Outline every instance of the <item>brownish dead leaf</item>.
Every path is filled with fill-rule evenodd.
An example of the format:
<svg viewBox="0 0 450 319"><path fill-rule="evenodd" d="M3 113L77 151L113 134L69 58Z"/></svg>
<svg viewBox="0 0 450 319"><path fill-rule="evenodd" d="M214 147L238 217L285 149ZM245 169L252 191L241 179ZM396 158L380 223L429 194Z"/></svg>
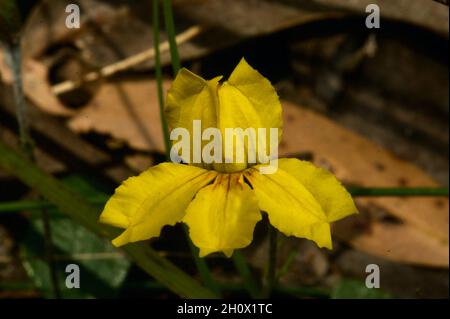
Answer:
<svg viewBox="0 0 450 319"><path fill-rule="evenodd" d="M119 83L107 83L102 86L97 94L89 104L78 114L69 121L69 127L78 132L86 132L93 131L104 134L108 134L120 140L126 141L130 147L140 150L164 152L164 145L158 104L156 92L156 81L147 79L138 79L136 80L126 80ZM165 87L169 88L169 82L165 82Z"/></svg>
<svg viewBox="0 0 450 319"><path fill-rule="evenodd" d="M280 156L304 152L312 152L316 164L332 170L345 183L369 187L430 186L437 186L436 182L417 166L399 159L378 145L318 114L284 101L284 123L283 138L280 148ZM448 267L448 235L449 229L448 210L448 198L434 197L370 197L358 199L358 207L376 205L401 221L402 225L393 226L388 223L372 222L369 231L365 228L349 237L347 232L336 229L337 236L348 240L351 245L366 252L389 259L410 263L444 267ZM362 215L348 218L359 220Z"/></svg>
<svg viewBox="0 0 450 319"><path fill-rule="evenodd" d="M53 93L48 77L48 67L42 63L31 59L27 59L24 64L24 90L27 97L37 106L43 110L53 115L66 116L70 116L75 114L75 111L65 106L59 100Z"/></svg>
<svg viewBox="0 0 450 319"><path fill-rule="evenodd" d="M23 82L25 95L37 106L43 110L53 115L64 116L70 116L75 114L75 111L69 108L65 107L53 93L52 90L51 85L48 79L48 67L44 64L36 60L28 59L23 62ZM0 77L1 81L9 85L11 85L13 81L13 76L10 67L7 65L4 51L0 49Z"/></svg>

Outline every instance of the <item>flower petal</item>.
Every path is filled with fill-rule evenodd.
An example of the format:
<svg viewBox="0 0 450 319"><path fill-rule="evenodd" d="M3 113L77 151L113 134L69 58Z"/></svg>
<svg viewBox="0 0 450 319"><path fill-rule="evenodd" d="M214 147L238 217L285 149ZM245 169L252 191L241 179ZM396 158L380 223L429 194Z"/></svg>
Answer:
<svg viewBox="0 0 450 319"><path fill-rule="evenodd" d="M331 249L332 245L331 239L330 228L327 218L321 206L309 191L295 178L280 168L273 174L263 175L259 173L259 165L245 171L244 175L251 184L259 202L259 208L267 213L271 224L279 230L288 236L292 235L297 237L306 238L315 241L319 247L326 247Z"/></svg>
<svg viewBox="0 0 450 319"><path fill-rule="evenodd" d="M219 82L222 77L220 76L208 81L183 68L179 72L168 92L166 105L164 111L170 129L180 128L184 128L188 130L190 135L190 145L194 145L193 120L201 120L201 130L200 134L207 128L217 128L217 118L218 100L217 93ZM185 163L192 163L195 161L193 157L194 150L191 146L190 158L182 158ZM194 165L210 169L210 165L196 163ZM209 142L201 140L201 150ZM176 140L173 143L180 141Z"/></svg>
<svg viewBox="0 0 450 319"><path fill-rule="evenodd" d="M326 170L315 166L309 162L296 159L280 159L278 162L279 167L294 177L308 189L308 190L320 204L327 217L328 222L333 222L352 214L356 213L357 209L351 196L333 174Z"/></svg>
<svg viewBox="0 0 450 319"><path fill-rule="evenodd" d="M218 92L219 99L218 122L218 127L221 131L224 138L223 143L231 143L226 138L225 128L240 128L244 130L248 128L255 128L255 143L258 139L258 128L266 128L266 142L265 155L270 146L270 129L274 128L278 129L278 142L280 141L282 129L281 106L277 93L269 81L247 63L244 58L241 60L232 73L229 79L220 86ZM213 166L214 168L226 172L235 172L246 168L247 164L233 163ZM247 162L248 142L247 138L243 141L236 139L234 149L237 149L236 144L240 146L244 142L244 148L245 162ZM256 142L254 149L255 153L258 152L258 146Z"/></svg>
<svg viewBox="0 0 450 319"><path fill-rule="evenodd" d="M261 216L255 195L248 185L244 182L241 174L224 174L218 176L214 184L208 186L200 190L187 209L186 214L183 221L189 225L189 230L190 236L194 244L200 248L200 256L202 257L213 252L222 251L229 257L232 255L234 249L245 247L251 243L253 236L253 232L255 225L261 218Z"/></svg>
<svg viewBox="0 0 450 319"><path fill-rule="evenodd" d="M138 176L129 178L120 186L116 189L115 193L107 203L100 217L100 222L127 229L120 236L113 240L113 245L120 246L129 242L133 242L159 236L161 230L164 225L173 225L183 218L186 208L198 190L212 181L217 174L197 167L171 163L162 163L147 170Z"/></svg>
<svg viewBox="0 0 450 319"><path fill-rule="evenodd" d="M201 120L203 129L209 127L217 127L217 95L218 83L222 77L220 76L208 81L184 68L182 68L177 75L171 87L168 92L167 98L167 102L165 106L165 114L170 128L172 129L180 127L188 129L192 136L192 130L193 120Z"/></svg>
<svg viewBox="0 0 450 319"><path fill-rule="evenodd" d="M282 119L281 115L282 111L278 95L268 79L261 75L258 71L254 69L242 58L228 79L219 89L219 98L220 104L218 116L219 122L219 128L224 128L228 127L232 128L239 127L244 129L249 127L258 128L279 128L279 140L281 137Z"/></svg>

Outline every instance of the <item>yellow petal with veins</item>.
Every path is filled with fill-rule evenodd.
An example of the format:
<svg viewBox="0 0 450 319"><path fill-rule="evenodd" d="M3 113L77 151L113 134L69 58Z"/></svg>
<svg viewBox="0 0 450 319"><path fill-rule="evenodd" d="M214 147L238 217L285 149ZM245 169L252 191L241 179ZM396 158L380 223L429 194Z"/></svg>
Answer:
<svg viewBox="0 0 450 319"><path fill-rule="evenodd" d="M249 65L243 57L232 73L229 78L219 90L220 109L218 115L220 128L229 127L238 127L245 128L249 127L258 128L279 128L279 139L281 139L282 119L282 110L278 95L268 79L263 76L256 70Z"/></svg>
<svg viewBox="0 0 450 319"><path fill-rule="evenodd" d="M217 92L219 80L223 77L220 76L208 81L182 67L167 94L167 102L164 109L166 118L171 129L181 127L189 130L192 135L192 120L201 120L203 128L212 127L217 127Z"/></svg>
<svg viewBox="0 0 450 319"><path fill-rule="evenodd" d="M351 196L333 174L326 170L315 166L311 163L306 161L302 161L294 158L290 159L278 159L278 166L302 183L305 187L314 197L318 201L326 215L328 222L333 222L358 212Z"/></svg>
<svg viewBox="0 0 450 319"><path fill-rule="evenodd" d="M241 59L227 81L220 86L218 92L219 99L218 122L218 126L222 133L222 136L226 136L225 128L240 128L244 130L248 128L255 128L256 138L253 150L257 153L258 147L257 141L259 128L266 128L265 140L266 142L264 151L267 155L269 149L270 137L270 128L274 128L278 129L278 142L280 142L282 130L282 111L280 102L277 93L267 78L263 76L249 65L244 59ZM221 164L213 166L215 169L226 172L234 172L242 170L246 168L247 157L246 157L249 146L248 139L231 141L224 138L224 151L226 148L225 143L235 143L234 148L244 147L245 160L244 164L235 162L228 164Z"/></svg>
<svg viewBox="0 0 450 319"><path fill-rule="evenodd" d="M256 166L245 171L244 175L251 184L258 199L260 209L267 213L271 224L280 231L289 236L293 235L297 237L310 239L316 242L319 247L332 248L330 228L327 217L319 203L309 191L295 178L279 167L275 174L261 175L258 170L259 166Z"/></svg>
<svg viewBox="0 0 450 319"><path fill-rule="evenodd" d="M248 185L244 182L241 174L221 174L217 178L214 184L207 186L199 191L194 199L187 209L183 222L188 223L190 236L194 244L200 248L200 256L202 257L213 252L217 252L221 251L230 258L234 249L242 248L250 244L253 238L253 232L255 225L261 218L261 216L255 195Z"/></svg>
<svg viewBox="0 0 450 319"><path fill-rule="evenodd" d="M129 242L133 242L159 236L161 230L164 225L173 225L182 219L187 207L197 191L212 181L217 173L192 166L170 163L164 163L150 168L138 176L127 179L121 186L116 189L115 193L107 203L100 217L101 222L127 229L120 236L113 240L114 246L120 246Z"/></svg>
<svg viewBox="0 0 450 319"><path fill-rule="evenodd" d="M219 76L207 81L184 68L180 70L167 94L167 101L164 111L170 129L181 128L187 129L190 133L191 153L190 159L183 158L183 162L193 162L193 143L194 139L193 128L193 120L201 120L202 131L207 128L217 128L217 108L218 103L217 92L219 81L223 77ZM201 150L207 142L208 141L201 141Z"/></svg>

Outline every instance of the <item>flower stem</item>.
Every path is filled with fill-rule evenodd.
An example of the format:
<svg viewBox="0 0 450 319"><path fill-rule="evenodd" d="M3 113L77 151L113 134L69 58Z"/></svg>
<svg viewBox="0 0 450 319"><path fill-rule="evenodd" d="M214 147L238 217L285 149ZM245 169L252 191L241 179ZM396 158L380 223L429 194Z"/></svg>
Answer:
<svg viewBox="0 0 450 319"><path fill-rule="evenodd" d="M264 286L262 292L262 298L270 298L272 292L274 288L276 281L276 275L277 253L277 230L273 226L269 225L268 236L269 234L269 249L267 265L264 282Z"/></svg>
<svg viewBox="0 0 450 319"><path fill-rule="evenodd" d="M14 100L16 111L16 115L19 131L19 136L21 148L25 155L29 160L34 161L33 148L33 142L29 132L29 124L27 118L27 107L23 90L21 67L21 51L20 42L18 39L11 44L7 48L9 55L9 63L11 67L14 78L13 83Z"/></svg>
<svg viewBox="0 0 450 319"><path fill-rule="evenodd" d="M155 74L157 85L157 92L159 105L160 115L160 119L162 126L164 140L166 159L170 161L170 141L168 125L164 115L164 101L163 90L162 69L160 57L160 46L159 13L159 0L153 0L153 17L152 22L153 26L153 42L155 54L154 56L155 60Z"/></svg>
<svg viewBox="0 0 450 319"><path fill-rule="evenodd" d="M239 273L243 280L243 283L245 288L252 298L258 298L258 292L259 290L258 285L253 276L247 262L244 257L239 251L234 251L232 258L236 269Z"/></svg>
<svg viewBox="0 0 450 319"><path fill-rule="evenodd" d="M280 269L276 274L276 283L278 283L281 278L286 274L288 273L289 269L289 268L294 260L294 259L298 252L298 250L294 249L292 249L289 253L285 261L282 265Z"/></svg>
<svg viewBox="0 0 450 319"><path fill-rule="evenodd" d="M172 8L171 0L163 0L163 10L166 30L168 35L168 39L170 47L171 62L174 76L176 76L181 66L176 40L176 36Z"/></svg>
<svg viewBox="0 0 450 319"><path fill-rule="evenodd" d="M192 242L189 237L189 231L187 226L183 225L192 255L194 256L194 261L197 269L199 273L201 279L205 286L217 295L220 296L221 291L218 285L214 280L206 262L206 260L199 257L199 250Z"/></svg>

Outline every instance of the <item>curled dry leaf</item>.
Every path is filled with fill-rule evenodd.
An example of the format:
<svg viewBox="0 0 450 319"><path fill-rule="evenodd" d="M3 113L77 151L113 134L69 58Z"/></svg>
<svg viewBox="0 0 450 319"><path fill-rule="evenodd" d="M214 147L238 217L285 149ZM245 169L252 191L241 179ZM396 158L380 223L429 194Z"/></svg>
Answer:
<svg viewBox="0 0 450 319"><path fill-rule="evenodd" d="M37 106L43 110L53 115L66 116L74 115L76 111L64 106L54 94L50 83L48 79L48 67L42 63L35 60L30 59L25 61L24 66L24 88L26 96Z"/></svg>
<svg viewBox="0 0 450 319"><path fill-rule="evenodd" d="M23 64L23 77L24 91L26 96L34 104L43 110L53 115L64 116L70 116L75 114L75 111L63 105L52 91L51 85L48 79L48 68L45 64L33 59L26 59ZM12 84L13 76L10 68L6 61L4 51L0 49L0 77L1 81L9 85Z"/></svg>

